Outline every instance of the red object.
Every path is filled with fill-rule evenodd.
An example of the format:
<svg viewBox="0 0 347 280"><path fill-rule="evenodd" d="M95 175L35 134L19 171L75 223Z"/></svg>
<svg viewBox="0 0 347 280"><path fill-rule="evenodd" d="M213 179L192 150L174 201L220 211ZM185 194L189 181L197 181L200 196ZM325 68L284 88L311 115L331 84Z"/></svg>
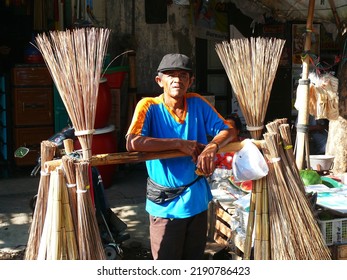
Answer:
<svg viewBox="0 0 347 280"><path fill-rule="evenodd" d="M228 153L224 153L218 154L217 153L216 158L215 162L216 168L229 169L229 170L232 169L232 160L235 153L233 152L226 152Z"/></svg>
<svg viewBox="0 0 347 280"><path fill-rule="evenodd" d="M117 152L117 140L115 134L114 135L115 127L111 125L100 129L96 129L93 135L92 144L92 154L95 155L100 154L113 153ZM103 165L99 166L96 166L102 178L103 183L105 188L109 188L112 184L113 177L116 171L116 165ZM77 137L74 143L74 147L76 150L81 149L80 144Z"/></svg>
<svg viewBox="0 0 347 280"><path fill-rule="evenodd" d="M99 89L98 95L96 112L94 126L95 129L106 127L108 124L110 116L112 109L112 98L109 86L108 87L107 79L104 78L100 80Z"/></svg>
<svg viewBox="0 0 347 280"><path fill-rule="evenodd" d="M24 58L25 63L32 64L43 64L44 62L44 60L41 54L26 54L25 53Z"/></svg>
<svg viewBox="0 0 347 280"><path fill-rule="evenodd" d="M104 77L107 78L107 82L110 88L117 88L117 89L121 88L123 82L125 77L126 72L114 72L112 73L106 73L105 72Z"/></svg>

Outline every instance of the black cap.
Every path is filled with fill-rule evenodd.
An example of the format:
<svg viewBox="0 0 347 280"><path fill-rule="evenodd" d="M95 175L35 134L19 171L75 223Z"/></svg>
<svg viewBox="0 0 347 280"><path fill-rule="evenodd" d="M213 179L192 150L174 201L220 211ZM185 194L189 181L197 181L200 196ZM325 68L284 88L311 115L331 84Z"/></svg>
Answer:
<svg viewBox="0 0 347 280"><path fill-rule="evenodd" d="M164 56L161 61L157 70L158 72L162 72L172 70L186 70L191 72L192 70L192 63L189 57L183 54L181 54L171 53Z"/></svg>

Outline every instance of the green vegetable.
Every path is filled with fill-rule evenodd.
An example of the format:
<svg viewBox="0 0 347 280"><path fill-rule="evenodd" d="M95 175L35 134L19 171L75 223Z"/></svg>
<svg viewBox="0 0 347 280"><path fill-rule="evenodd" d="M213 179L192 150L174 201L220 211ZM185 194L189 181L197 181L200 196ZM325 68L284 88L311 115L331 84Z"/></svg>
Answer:
<svg viewBox="0 0 347 280"><path fill-rule="evenodd" d="M321 176L314 170L300 170L300 176L303 181L305 186L311 185L320 184L322 183Z"/></svg>

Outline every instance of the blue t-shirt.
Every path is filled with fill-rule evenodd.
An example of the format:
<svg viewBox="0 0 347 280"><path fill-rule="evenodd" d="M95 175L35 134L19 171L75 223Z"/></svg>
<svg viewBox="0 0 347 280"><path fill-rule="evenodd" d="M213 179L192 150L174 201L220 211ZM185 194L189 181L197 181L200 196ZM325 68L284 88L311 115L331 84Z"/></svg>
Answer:
<svg viewBox="0 0 347 280"><path fill-rule="evenodd" d="M207 144L208 142L207 136L215 136L222 130L230 128L228 124L210 103L200 95L195 93L187 93L185 99L185 112L181 120L164 104L163 94L157 97L151 98L150 97L141 99L137 105L134 114L132 122L127 133L158 138L178 138L186 140L195 140L200 143ZM187 218L207 210L209 201L213 198L206 178L202 178L185 190L180 196L169 202L162 204L157 204L147 199L146 206L146 210L152 215L157 217L172 218ZM150 178L160 185L170 187L180 187L193 181L197 176L195 172L196 168L195 164L190 156L167 159L158 159L146 161L147 172Z"/></svg>

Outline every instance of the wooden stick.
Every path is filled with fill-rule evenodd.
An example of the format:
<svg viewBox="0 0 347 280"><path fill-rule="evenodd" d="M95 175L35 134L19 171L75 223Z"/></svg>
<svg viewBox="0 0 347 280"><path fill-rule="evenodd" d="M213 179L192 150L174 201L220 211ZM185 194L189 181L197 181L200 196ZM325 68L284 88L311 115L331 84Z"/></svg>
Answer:
<svg viewBox="0 0 347 280"><path fill-rule="evenodd" d="M246 232L246 236L244 248L244 254L243 259L246 260L250 260L251 251L252 245L252 239L253 235L255 210L256 201L256 197L255 190L254 191L252 187L251 197L249 214L247 224ZM255 181L252 181L252 184L255 184Z"/></svg>
<svg viewBox="0 0 347 280"><path fill-rule="evenodd" d="M90 160L90 165L95 166L115 164L136 163L154 159L165 159L169 158L182 157L187 155L177 150L169 150L171 151L151 152L127 152L104 154L100 154L92 156ZM232 142L223 147L219 151L220 153L225 152L234 152L238 151L242 149L245 143L244 141L240 142ZM45 168L46 172L53 170L62 164L61 159L45 162ZM262 140L253 140L253 142L259 149L261 146Z"/></svg>
<svg viewBox="0 0 347 280"><path fill-rule="evenodd" d="M298 125L308 125L308 111L309 97L308 99L309 93L309 84L307 84L308 77L309 71L309 67L310 59L308 53L303 60L302 82L303 84L298 86L303 88L302 90L298 90L298 94L303 96L299 97L302 103L298 111ZM309 132L299 131L298 129L297 136L297 146L296 163L300 171L304 166L305 140L305 135ZM311 47L311 38L313 18L314 8L315 4L315 0L309 0L309 7L307 20L306 27L306 32L305 51L310 51Z"/></svg>
<svg viewBox="0 0 347 280"><path fill-rule="evenodd" d="M265 260L269 260L270 258L270 248L269 227L269 221L268 200L268 192L267 181L267 177L266 177L261 180L263 180L262 199L262 234L261 238L262 244L262 248L261 253L262 251L262 257L261 259Z"/></svg>
<svg viewBox="0 0 347 280"><path fill-rule="evenodd" d="M35 207L32 221L30 229L29 236L25 253L25 260L32 260L37 259L38 252L40 244L41 237L43 229L47 207L47 199L50 182L50 174L45 172L41 171L36 203ZM44 166L45 161L50 161L53 159L56 152L56 146L53 142L47 141L41 141L41 166Z"/></svg>
<svg viewBox="0 0 347 280"><path fill-rule="evenodd" d="M65 151L68 156L70 154L73 153L74 149L74 141L71 139L65 139L63 142Z"/></svg>
<svg viewBox="0 0 347 280"><path fill-rule="evenodd" d="M254 180L254 185L256 194L255 211L255 230L254 251L254 259L257 260L261 260L261 254L262 256L261 249L261 245L262 225L262 180L260 179L255 181Z"/></svg>
<svg viewBox="0 0 347 280"><path fill-rule="evenodd" d="M79 259L78 252L77 244L75 227L69 201L69 196L67 187L65 186L66 182L67 181L63 180L63 185L61 188L62 193L61 194L61 199L63 215L63 224L65 231L65 243L67 259L71 260L75 260Z"/></svg>

